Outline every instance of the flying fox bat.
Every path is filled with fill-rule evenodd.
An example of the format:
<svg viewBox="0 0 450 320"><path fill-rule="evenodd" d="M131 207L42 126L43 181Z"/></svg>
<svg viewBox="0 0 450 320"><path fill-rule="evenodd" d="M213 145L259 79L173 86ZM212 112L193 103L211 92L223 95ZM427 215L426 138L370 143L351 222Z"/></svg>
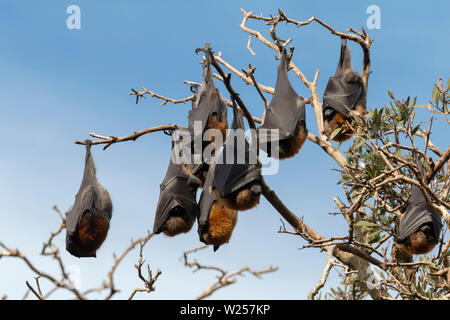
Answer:
<svg viewBox="0 0 450 320"><path fill-rule="evenodd" d="M325 136L330 137L337 128L342 128L340 132L332 138L335 141L344 141L349 139L353 134L352 130L348 127L347 123L350 115L350 111L354 110L358 111L361 115L365 113L366 109L366 94L362 80L359 74L352 69L351 60L351 54L347 44L347 40L341 37L341 51L338 66L334 76L330 78L324 93L323 102L323 115Z"/></svg>
<svg viewBox="0 0 450 320"><path fill-rule="evenodd" d="M160 186L160 194L155 216L153 231L158 234L162 232L168 236L175 236L181 233L187 233L192 228L193 224L199 213L199 209L196 200L196 196L197 190L201 183L199 179L188 172L183 165L174 163L171 156L167 171L164 179Z"/></svg>
<svg viewBox="0 0 450 320"><path fill-rule="evenodd" d="M230 239L237 222L237 211L227 208L217 196L213 188L214 170L216 165L210 165L199 203L200 211L200 215L198 219L198 230L200 241L206 244L212 245L215 252L222 245L229 242Z"/></svg>
<svg viewBox="0 0 450 320"><path fill-rule="evenodd" d="M197 150L203 151L208 144L215 141L215 136L211 137L210 142L203 141L203 135L207 129L213 129L219 130L222 137L222 141L225 141L226 131L228 127L227 118L227 108L226 104L221 97L218 89L215 87L210 63L208 55L206 55L206 60L203 61L203 82L201 86L201 90L194 92L195 100L192 105L192 110L190 110L188 115L189 125L189 129L193 143L193 153ZM208 165L204 163L191 165L191 167L193 174L200 178L203 186L208 169ZM196 121L201 123L201 131L194 131L194 124ZM194 147L195 143L202 144L197 148Z"/></svg>
<svg viewBox="0 0 450 320"><path fill-rule="evenodd" d="M78 192L75 198L74 204L67 217L66 250L71 254L77 257L96 257L96 253L106 238L109 230L110 222L112 215L112 203L108 191L101 186L97 180L96 175L96 171L91 152L91 146L92 142L86 139L86 148L85 165L82 182Z"/></svg>
<svg viewBox="0 0 450 320"><path fill-rule="evenodd" d="M273 97L270 103L265 109L263 124L258 128L258 132L260 147L270 156L275 158L284 159L292 157L298 153L307 137L308 131L306 127L305 102L303 97L297 95L290 83L287 72L288 68L288 59L287 54L284 50L281 55L281 61L278 67L278 72L276 85ZM279 130L278 136L272 134L271 130ZM261 129L267 129L267 135L261 133ZM278 142L278 149L272 146L274 142Z"/></svg>
<svg viewBox="0 0 450 320"><path fill-rule="evenodd" d="M215 172L213 180L213 186L218 197L227 208L240 211L250 209L256 206L259 202L261 191L261 164L257 159L256 154L256 150L251 150L248 142L245 137L244 130L243 114L242 110L237 108L233 98L233 120L232 127L234 134L230 135L223 149L222 153L218 156L221 161L215 165ZM232 155L232 163L226 163L227 155ZM252 159L251 151L255 157Z"/></svg>
<svg viewBox="0 0 450 320"><path fill-rule="evenodd" d="M399 247L410 254L424 254L430 252L435 246L437 244L442 227L441 216L438 212L428 205L424 196L420 188L414 185L412 187L412 192L405 211L400 221L398 232L396 237L396 241Z"/></svg>

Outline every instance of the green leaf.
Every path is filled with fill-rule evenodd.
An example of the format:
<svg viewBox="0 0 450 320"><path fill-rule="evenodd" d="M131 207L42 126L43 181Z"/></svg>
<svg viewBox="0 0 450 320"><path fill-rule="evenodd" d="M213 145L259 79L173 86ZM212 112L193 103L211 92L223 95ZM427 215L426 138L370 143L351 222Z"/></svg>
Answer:
<svg viewBox="0 0 450 320"><path fill-rule="evenodd" d="M435 88L434 89L434 94L433 98L436 104L438 104L439 101L441 97L441 93Z"/></svg>
<svg viewBox="0 0 450 320"><path fill-rule="evenodd" d="M417 125L412 131L412 135L413 135L417 132L420 127L420 125Z"/></svg>
<svg viewBox="0 0 450 320"><path fill-rule="evenodd" d="M447 84L447 90L450 90L450 79L449 77Z"/></svg>
<svg viewBox="0 0 450 320"><path fill-rule="evenodd" d="M333 140L333 138L337 136L342 130L342 128L340 127L336 129L335 129L330 136L329 140Z"/></svg>

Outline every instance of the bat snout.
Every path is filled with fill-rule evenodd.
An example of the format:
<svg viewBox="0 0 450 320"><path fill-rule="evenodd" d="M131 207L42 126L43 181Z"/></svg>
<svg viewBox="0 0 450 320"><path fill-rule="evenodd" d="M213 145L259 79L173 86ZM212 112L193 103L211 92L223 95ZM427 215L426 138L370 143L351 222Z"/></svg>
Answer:
<svg viewBox="0 0 450 320"><path fill-rule="evenodd" d="M251 191L253 196L255 197L259 197L261 195L262 191L261 185L259 184L253 184L251 187Z"/></svg>

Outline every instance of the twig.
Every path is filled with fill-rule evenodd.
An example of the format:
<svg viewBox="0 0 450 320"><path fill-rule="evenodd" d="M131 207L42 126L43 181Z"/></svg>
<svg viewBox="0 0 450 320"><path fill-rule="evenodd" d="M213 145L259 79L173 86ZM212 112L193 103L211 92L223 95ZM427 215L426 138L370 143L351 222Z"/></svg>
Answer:
<svg viewBox="0 0 450 320"><path fill-rule="evenodd" d="M195 300L200 300L212 295L214 293L224 287L231 285L237 281L236 277L242 275L246 272L251 274L258 278L263 274L277 271L279 268L270 267L266 269L260 271L256 271L248 267L244 267L230 273L227 272L221 268L213 266L203 265L199 263L195 260L192 262L188 261L188 255L204 249L209 246L203 246L186 251L183 254L183 258L181 259L185 266L195 268L193 272L196 272L203 269L207 270L211 270L215 271L219 273L218 280L209 287L200 295Z"/></svg>
<svg viewBox="0 0 450 320"><path fill-rule="evenodd" d="M102 144L106 144L103 149L104 150L110 146L115 143L129 141L134 141L140 137L147 134L156 132L165 131L172 131L180 129L181 130L187 130L187 127L183 126L168 124L170 125L163 125L145 129L138 131L126 136L122 137L109 136L109 137L96 134L97 133L89 133L90 136L96 138L103 140L97 141L92 142L93 145ZM84 141L74 141L75 144L85 145L87 143Z"/></svg>
<svg viewBox="0 0 450 320"><path fill-rule="evenodd" d="M134 89L131 89L132 93L129 94L131 95L135 95L136 97L136 104L138 104L139 100L139 98L145 98L146 93L152 97L152 98L155 97L162 100L161 106L163 106L170 102L174 104L185 103L194 99L196 95L192 95L188 97L181 99L174 99L163 96L154 92L150 91L144 87L141 87L142 91L138 91Z"/></svg>

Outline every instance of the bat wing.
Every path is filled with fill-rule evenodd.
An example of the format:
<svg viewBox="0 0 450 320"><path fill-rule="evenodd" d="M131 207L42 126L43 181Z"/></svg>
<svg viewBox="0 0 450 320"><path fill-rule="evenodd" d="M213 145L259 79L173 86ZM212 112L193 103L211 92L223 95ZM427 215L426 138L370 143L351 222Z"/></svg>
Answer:
<svg viewBox="0 0 450 320"><path fill-rule="evenodd" d="M231 164L222 164L216 168L217 172L214 179L214 186L222 197L226 197L238 190L254 182L261 181L261 165Z"/></svg>
<svg viewBox="0 0 450 320"><path fill-rule="evenodd" d="M346 82L343 75L332 77L330 78L326 88L323 100L323 109L331 108L347 117L350 115L350 111L355 109L355 107L363 95L363 87L362 83L358 82L350 83Z"/></svg>
<svg viewBox="0 0 450 320"><path fill-rule="evenodd" d="M220 122L227 113L227 107L222 99L218 90L215 86L211 69L210 62L204 61L203 65L204 71L201 91L195 94L198 101L193 106L188 115L189 123L189 130L193 133L195 121L201 121L202 127L202 135L206 127L209 118L214 112L218 115Z"/></svg>
<svg viewBox="0 0 450 320"><path fill-rule="evenodd" d="M356 105L364 96L364 89L361 78L352 68L351 63L351 54L349 49L346 44L347 40L342 38L341 43L341 51L338 66L335 75L329 79L327 86L324 93L323 102L323 110L330 108L348 117L351 110L354 110Z"/></svg>
<svg viewBox="0 0 450 320"><path fill-rule="evenodd" d="M198 232L200 239L200 241L204 242L202 235L209 231L209 217L213 204L217 199L215 192L214 192L212 184L214 176L214 172L215 168L214 165L210 165L203 189L200 199L199 203L200 213L198 220Z"/></svg>
<svg viewBox="0 0 450 320"><path fill-rule="evenodd" d="M242 110L238 109L233 100L234 105L233 107L234 117L232 127L235 131L229 137L219 158L221 161L216 164L213 181L213 185L222 197L225 197L253 182L261 181L261 164L256 156L256 150L251 149L243 131L244 127ZM227 155L229 155L233 162L227 164ZM253 158L249 153L254 151ZM244 145L242 149L242 141Z"/></svg>
<svg viewBox="0 0 450 320"><path fill-rule="evenodd" d="M77 229L79 223L84 213L88 211L92 213L96 211L96 204L97 193L93 185L89 185L82 188L76 196L75 202L72 208L67 217L66 223L67 225L67 232L68 236L73 236Z"/></svg>
<svg viewBox="0 0 450 320"><path fill-rule="evenodd" d="M398 233L396 239L398 243L401 243L408 239L411 235L419 230L424 224L431 224L435 235L435 239L439 239L439 235L442 227L441 218L440 214L428 205L423 195L418 187L413 186L411 196L408 202L408 205L403 217L400 222Z"/></svg>
<svg viewBox="0 0 450 320"><path fill-rule="evenodd" d="M203 140L203 134L206 129L210 116L215 113L216 113L220 122L222 118L227 116L227 108L226 104L221 97L219 91L215 86L209 62L204 61L203 65L204 69L202 86L200 91L195 93L196 99L196 103L193 104L193 108L189 111L188 118L188 129L192 138L192 153L195 153L195 150L202 150ZM199 164L191 164L190 166L193 173L195 176L207 164L201 163ZM196 122L200 124L199 130L194 130Z"/></svg>
<svg viewBox="0 0 450 320"><path fill-rule="evenodd" d="M95 204L96 204L97 192L96 188L95 188L98 184L96 177L96 172L95 167L92 156L91 149L91 145L88 143L86 146L85 164L82 181L78 192L75 197L75 201L73 206L68 215L67 220L67 231L68 235L72 236L75 232L77 228L79 222L83 214L88 210L93 213L96 209Z"/></svg>
<svg viewBox="0 0 450 320"><path fill-rule="evenodd" d="M287 69L286 54L283 52L281 61L278 67L278 75L274 94L270 104L266 107L264 121L262 125L257 129L279 129L279 135L278 140L283 140L289 138L293 135L298 123L301 122L305 123L305 103L303 98L297 95L295 91L292 87L288 78ZM267 135L260 135L260 141L263 147L268 142L275 141L276 137L272 137L269 130Z"/></svg>
<svg viewBox="0 0 450 320"><path fill-rule="evenodd" d="M163 226L170 217L170 214L173 209L178 206L182 207L189 216L198 217L199 209L196 200L197 185L190 182L191 181L188 174L183 171L179 165L174 164L172 160L170 160L166 175L160 187L160 194L155 216L153 231L156 233L161 233Z"/></svg>

